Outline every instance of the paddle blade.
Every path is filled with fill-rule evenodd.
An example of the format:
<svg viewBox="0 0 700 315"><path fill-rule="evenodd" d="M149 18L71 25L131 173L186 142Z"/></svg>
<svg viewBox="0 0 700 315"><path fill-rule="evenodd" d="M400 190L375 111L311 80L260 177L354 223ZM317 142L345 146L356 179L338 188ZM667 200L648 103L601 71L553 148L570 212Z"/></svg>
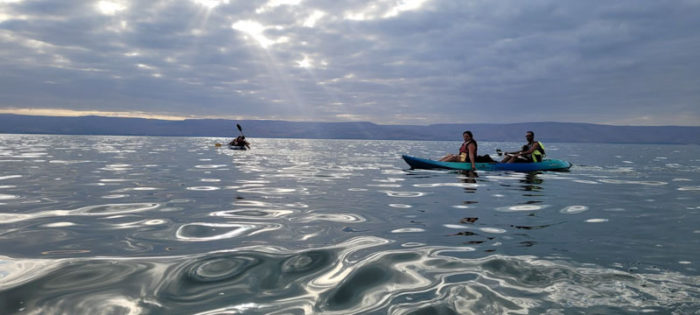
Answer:
<svg viewBox="0 0 700 315"><path fill-rule="evenodd" d="M220 143L216 143L215 145L216 147L220 147L223 145Z"/></svg>
<svg viewBox="0 0 700 315"><path fill-rule="evenodd" d="M242 126L241 128L240 124L236 124L238 130L242 132Z"/></svg>

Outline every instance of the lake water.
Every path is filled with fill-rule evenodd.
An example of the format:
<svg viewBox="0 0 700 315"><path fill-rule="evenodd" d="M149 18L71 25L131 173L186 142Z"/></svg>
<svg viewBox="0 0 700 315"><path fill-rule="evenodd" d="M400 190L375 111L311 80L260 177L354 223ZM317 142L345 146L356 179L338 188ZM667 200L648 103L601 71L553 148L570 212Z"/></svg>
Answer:
<svg viewBox="0 0 700 315"><path fill-rule="evenodd" d="M213 146L223 138L0 135L0 312L36 314L113 314L236 313L269 314L349 313L436 314L471 313L484 314L659 313L698 314L700 306L700 146L584 144L545 143L548 156L573 162L571 171L530 174L510 172L478 172L476 177L450 171L409 170L400 154L432 158L456 151L461 142L252 139L252 151L235 151ZM480 154L519 148L521 143L480 142Z"/></svg>

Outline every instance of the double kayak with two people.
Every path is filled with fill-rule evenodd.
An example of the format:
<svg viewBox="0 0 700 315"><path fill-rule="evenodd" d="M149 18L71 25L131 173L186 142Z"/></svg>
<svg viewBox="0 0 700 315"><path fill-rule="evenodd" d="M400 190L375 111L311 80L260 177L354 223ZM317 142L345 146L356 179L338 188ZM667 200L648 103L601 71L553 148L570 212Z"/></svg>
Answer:
<svg viewBox="0 0 700 315"><path fill-rule="evenodd" d="M559 171L568 170L572 165L569 161L553 159L545 159L540 162L521 163L475 162L476 170L493 171L497 171L501 170L508 171L526 172L543 171ZM468 171L472 169L471 164L466 162L446 162L420 158L407 155L402 155L402 157L409 165L412 169L437 169L460 170Z"/></svg>

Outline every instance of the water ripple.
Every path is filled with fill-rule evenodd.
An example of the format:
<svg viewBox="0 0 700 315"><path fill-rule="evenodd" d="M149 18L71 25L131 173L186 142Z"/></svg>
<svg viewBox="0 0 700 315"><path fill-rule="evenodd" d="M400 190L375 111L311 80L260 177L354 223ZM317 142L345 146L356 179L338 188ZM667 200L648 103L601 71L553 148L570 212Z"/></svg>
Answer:
<svg viewBox="0 0 700 315"><path fill-rule="evenodd" d="M16 195L6 194L0 194L0 201L5 200L11 200L20 198L20 197Z"/></svg>
<svg viewBox="0 0 700 315"><path fill-rule="evenodd" d="M488 227L479 228L479 230L483 232L495 234L499 234L506 233L506 230L504 229Z"/></svg>
<svg viewBox="0 0 700 315"><path fill-rule="evenodd" d="M517 205L505 207L500 207L496 209L497 211L508 212L529 211L535 211L543 209L549 206L547 205L526 204L524 205Z"/></svg>
<svg viewBox="0 0 700 315"><path fill-rule="evenodd" d="M599 182L590 180L573 180L573 182L585 184L599 184Z"/></svg>
<svg viewBox="0 0 700 315"><path fill-rule="evenodd" d="M428 188L445 187L449 187L470 188L476 188L480 186L478 184L470 183L430 183L428 184L416 184L412 185L415 187L422 188Z"/></svg>
<svg viewBox="0 0 700 315"><path fill-rule="evenodd" d="M398 228L400 229L395 229L389 232L394 233L416 233L425 232L426 230L422 228Z"/></svg>
<svg viewBox="0 0 700 315"><path fill-rule="evenodd" d="M106 195L101 197L101 198L106 199L115 199L124 198L130 196L127 194L109 194L111 195Z"/></svg>
<svg viewBox="0 0 700 315"><path fill-rule="evenodd" d="M207 164L203 165L195 165L195 168L202 169L215 169L227 167L229 165L221 164Z"/></svg>
<svg viewBox="0 0 700 315"><path fill-rule="evenodd" d="M592 219L588 219L584 222L591 223L602 223L607 222L610 220L603 218L590 218Z"/></svg>
<svg viewBox="0 0 700 315"><path fill-rule="evenodd" d="M186 187L186 190L195 191L210 191L219 190L220 188L221 187L211 186L189 186L191 187Z"/></svg>
<svg viewBox="0 0 700 315"><path fill-rule="evenodd" d="M292 210L270 209L244 208L240 209L220 211L213 212L209 215L214 216L228 218L251 219L270 219L282 217L294 213Z"/></svg>
<svg viewBox="0 0 700 315"><path fill-rule="evenodd" d="M587 206L579 205L573 205L564 208L560 210L560 213L567 214L575 214L587 211L588 209L588 207Z"/></svg>
<svg viewBox="0 0 700 315"><path fill-rule="evenodd" d="M344 214L322 213L316 213L294 219L294 221L302 222L304 223L318 221L327 221L334 222L349 223L364 222L367 220L363 217L355 214Z"/></svg>
<svg viewBox="0 0 700 315"><path fill-rule="evenodd" d="M131 165L129 164L109 164L102 168L99 169L109 171L114 171L118 172L132 170Z"/></svg>
<svg viewBox="0 0 700 315"><path fill-rule="evenodd" d="M410 198L421 197L427 195L427 193L423 192L402 191L380 191L386 193L387 195L391 197Z"/></svg>
<svg viewBox="0 0 700 315"><path fill-rule="evenodd" d="M176 232L176 237L178 240L190 242L202 242L219 240L233 238L254 233L278 229L282 226L275 224L267 224L251 222L245 224L239 223L212 223L196 222L194 223L188 223L179 227Z"/></svg>
<svg viewBox="0 0 700 315"><path fill-rule="evenodd" d="M252 188L238 189L239 192L253 193L257 194L272 195L305 194L303 195L309 194L306 188L300 188L296 189L292 188L285 188L263 187L255 187L257 188Z"/></svg>
<svg viewBox="0 0 700 315"><path fill-rule="evenodd" d="M91 215L89 216L99 215L103 216L112 215L132 213L149 211L157 208L161 205L157 203L126 203L122 204L113 204L97 205L84 207L69 211L66 215Z"/></svg>
<svg viewBox="0 0 700 315"><path fill-rule="evenodd" d="M666 185L669 183L662 181L640 181L628 180L606 179L600 179L599 181L604 183L613 184L633 184L649 186L661 186Z"/></svg>
<svg viewBox="0 0 700 315"><path fill-rule="evenodd" d="M87 206L72 210L51 210L32 213L26 213L22 214L16 213L0 213L0 224L4 224L47 217L76 216L106 216L149 211L158 208L161 204L153 203L131 203L129 204L111 204Z"/></svg>
<svg viewBox="0 0 700 315"><path fill-rule="evenodd" d="M247 270L261 262L261 260L253 257L248 257L240 255L229 255L215 255L196 261L187 267L186 275L193 281L201 283L207 283L218 282L223 280L232 279L242 274Z"/></svg>

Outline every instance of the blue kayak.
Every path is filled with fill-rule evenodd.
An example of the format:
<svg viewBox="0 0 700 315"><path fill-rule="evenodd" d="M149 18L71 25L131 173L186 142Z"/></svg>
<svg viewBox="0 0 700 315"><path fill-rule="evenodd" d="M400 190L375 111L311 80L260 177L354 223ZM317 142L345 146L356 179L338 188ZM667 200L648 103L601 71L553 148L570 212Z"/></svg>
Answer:
<svg viewBox="0 0 700 315"><path fill-rule="evenodd" d="M572 165L570 162L562 160L550 159L545 159L541 162L525 163L475 163L476 169L478 170L493 171L502 170L522 172L544 171L561 170L568 170ZM471 164L464 162L445 162L404 155L402 157L409 165L413 169L439 169L462 170L471 170Z"/></svg>

